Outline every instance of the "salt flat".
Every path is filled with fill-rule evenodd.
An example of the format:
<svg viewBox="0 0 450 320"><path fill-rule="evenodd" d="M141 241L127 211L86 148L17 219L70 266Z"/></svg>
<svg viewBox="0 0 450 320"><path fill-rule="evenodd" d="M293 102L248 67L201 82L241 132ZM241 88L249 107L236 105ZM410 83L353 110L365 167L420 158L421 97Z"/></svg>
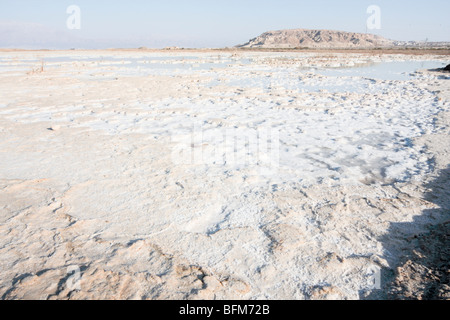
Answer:
<svg viewBox="0 0 450 320"><path fill-rule="evenodd" d="M382 291L388 280L385 270L394 270L415 234L449 219L448 194L432 202L429 185L448 166L449 138L449 74L425 70L445 66L443 56L424 56L288 52L182 52L109 51L23 52L0 52L0 296L4 299L326 299L361 299ZM393 224L405 226L393 232Z"/></svg>

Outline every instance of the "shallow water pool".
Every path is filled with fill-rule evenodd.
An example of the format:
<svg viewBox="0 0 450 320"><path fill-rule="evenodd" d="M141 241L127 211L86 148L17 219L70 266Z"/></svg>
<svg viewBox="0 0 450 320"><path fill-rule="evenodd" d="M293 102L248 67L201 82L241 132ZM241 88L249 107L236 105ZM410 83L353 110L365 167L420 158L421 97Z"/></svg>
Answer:
<svg viewBox="0 0 450 320"><path fill-rule="evenodd" d="M445 63L437 61L391 61L387 62L375 63L370 65L354 67L338 68L316 69L315 72L324 76L337 77L362 77L380 80L389 80L406 81L412 79L414 76L416 71L424 69L433 69L445 67Z"/></svg>

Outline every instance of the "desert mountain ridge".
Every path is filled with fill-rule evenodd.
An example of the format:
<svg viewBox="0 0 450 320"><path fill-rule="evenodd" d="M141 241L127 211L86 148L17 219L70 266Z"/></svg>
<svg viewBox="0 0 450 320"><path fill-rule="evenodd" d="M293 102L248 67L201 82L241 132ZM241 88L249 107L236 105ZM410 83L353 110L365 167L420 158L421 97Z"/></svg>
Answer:
<svg viewBox="0 0 450 320"><path fill-rule="evenodd" d="M396 41L384 38L380 36L372 34L341 31L329 30L297 29L286 29L288 30L269 31L264 33L257 37L250 40L244 44L235 46L238 48L256 48L279 49L302 48L344 49L363 49L397 47L435 47L448 46L449 43L436 43Z"/></svg>

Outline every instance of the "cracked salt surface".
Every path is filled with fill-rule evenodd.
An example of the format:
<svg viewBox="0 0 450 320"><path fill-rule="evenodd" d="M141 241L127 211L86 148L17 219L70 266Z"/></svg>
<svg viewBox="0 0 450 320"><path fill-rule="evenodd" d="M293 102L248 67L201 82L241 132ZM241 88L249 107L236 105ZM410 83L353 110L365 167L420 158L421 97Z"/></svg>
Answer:
<svg viewBox="0 0 450 320"><path fill-rule="evenodd" d="M417 138L439 132L436 122L438 113L448 108L448 101L440 100L429 84L445 81L432 74L415 70L442 64L438 57L425 57L421 63L417 57L348 55L245 53L240 55L201 53L193 56L133 53L69 54L2 54L0 73L0 118L1 124L0 201L7 231L0 239L1 269L0 288L8 288L5 297L21 294L27 287L46 292L40 285L47 275L43 270L58 270L67 265L78 264L86 267L82 280L101 296L105 277L126 288L115 296L158 298L251 298L295 299L321 297L325 293L338 298L358 298L367 288L368 268L374 265L387 266L396 260L384 251L377 237L384 235L391 221L409 221L429 204L414 196L406 197L410 183L418 183L433 170L433 154ZM33 58L36 67L46 60L44 72L30 75L21 71ZM35 275L29 282L11 282L16 273ZM412 62L399 62L394 77L385 67L396 65L395 59ZM88 297L89 292L71 292L71 297ZM198 270L207 281L196 285ZM367 67L329 69L363 64ZM51 293L63 299L64 292Z"/></svg>
<svg viewBox="0 0 450 320"><path fill-rule="evenodd" d="M187 99L167 98L163 104L159 101L150 101L145 104L135 104L132 112L112 110L106 103L90 115L91 120L81 123L76 119L87 114L79 107L39 107L7 118L19 122L66 121L69 127L85 126L112 134L138 133L156 136L177 136L181 133L192 130L206 130L211 138L208 142L213 149L223 147L222 131L228 129L240 129L239 136L243 138L250 136L257 130L263 128L279 134L279 162L275 163L277 175L271 179L283 181L292 180L309 185L319 182L335 183L382 182L405 181L414 176L429 172L429 157L423 149L414 147L405 142L427 132L433 132L433 118L441 110L434 93L422 88L419 83L427 80L426 76L416 75L415 79L408 82L389 80L373 80L355 76L362 73L366 68L333 70L332 76L273 69L262 74L242 73L240 78L251 74L251 79L225 81L224 85L233 87L262 89L261 98L249 99L243 94L224 101L215 101L199 98ZM242 170L250 163L257 164L259 155L250 153L247 158L231 167L225 164L222 169ZM382 75L394 61L368 68L370 77L375 74ZM425 66L424 62L398 62L403 68ZM228 78L228 69L217 69L217 77ZM292 97L279 95L277 90L291 90ZM440 62L426 63L426 66L437 66ZM213 118L221 119L219 123L210 123ZM186 70L194 75L200 70ZM233 79L237 77L233 68L231 72ZM340 78L335 75L343 73L346 77ZM167 63L179 60L167 59ZM317 72L328 74L328 70ZM120 68L116 74L121 75Z"/></svg>

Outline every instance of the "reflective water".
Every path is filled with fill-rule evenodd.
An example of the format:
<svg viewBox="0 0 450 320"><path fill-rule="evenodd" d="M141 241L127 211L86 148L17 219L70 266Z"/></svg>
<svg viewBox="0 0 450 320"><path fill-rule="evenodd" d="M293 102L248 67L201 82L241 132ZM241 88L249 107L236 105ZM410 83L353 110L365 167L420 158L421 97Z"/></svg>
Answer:
<svg viewBox="0 0 450 320"><path fill-rule="evenodd" d="M28 71L44 63L46 69L57 69L76 64L87 68L85 72L81 77L102 80L101 76L91 76L96 72L113 72L117 75L134 76L159 75L189 75L195 72L201 72L212 79L204 86L211 87L222 85L249 88L260 88L265 92L269 92L275 88L283 88L289 90L298 90L304 92L316 92L320 91L339 92L374 93L384 89L379 83L375 85L376 80L393 81L409 81L418 76L416 70L441 68L445 66L444 62L426 60L420 61L397 61L383 62L353 67L321 68L299 68L295 66L288 68L261 64L249 57L242 56L238 58L230 54L166 55L156 53L131 56L102 55L98 56L81 55L77 56L55 56L21 58L6 57L0 58L0 71L5 72L15 71L20 72Z"/></svg>
<svg viewBox="0 0 450 320"><path fill-rule="evenodd" d="M319 74L332 77L362 77L380 80L410 80L413 76L414 78L416 70L441 68L446 66L443 62L435 61L393 61L389 62L376 63L369 65L356 67L342 68L337 68L319 69L315 71Z"/></svg>

